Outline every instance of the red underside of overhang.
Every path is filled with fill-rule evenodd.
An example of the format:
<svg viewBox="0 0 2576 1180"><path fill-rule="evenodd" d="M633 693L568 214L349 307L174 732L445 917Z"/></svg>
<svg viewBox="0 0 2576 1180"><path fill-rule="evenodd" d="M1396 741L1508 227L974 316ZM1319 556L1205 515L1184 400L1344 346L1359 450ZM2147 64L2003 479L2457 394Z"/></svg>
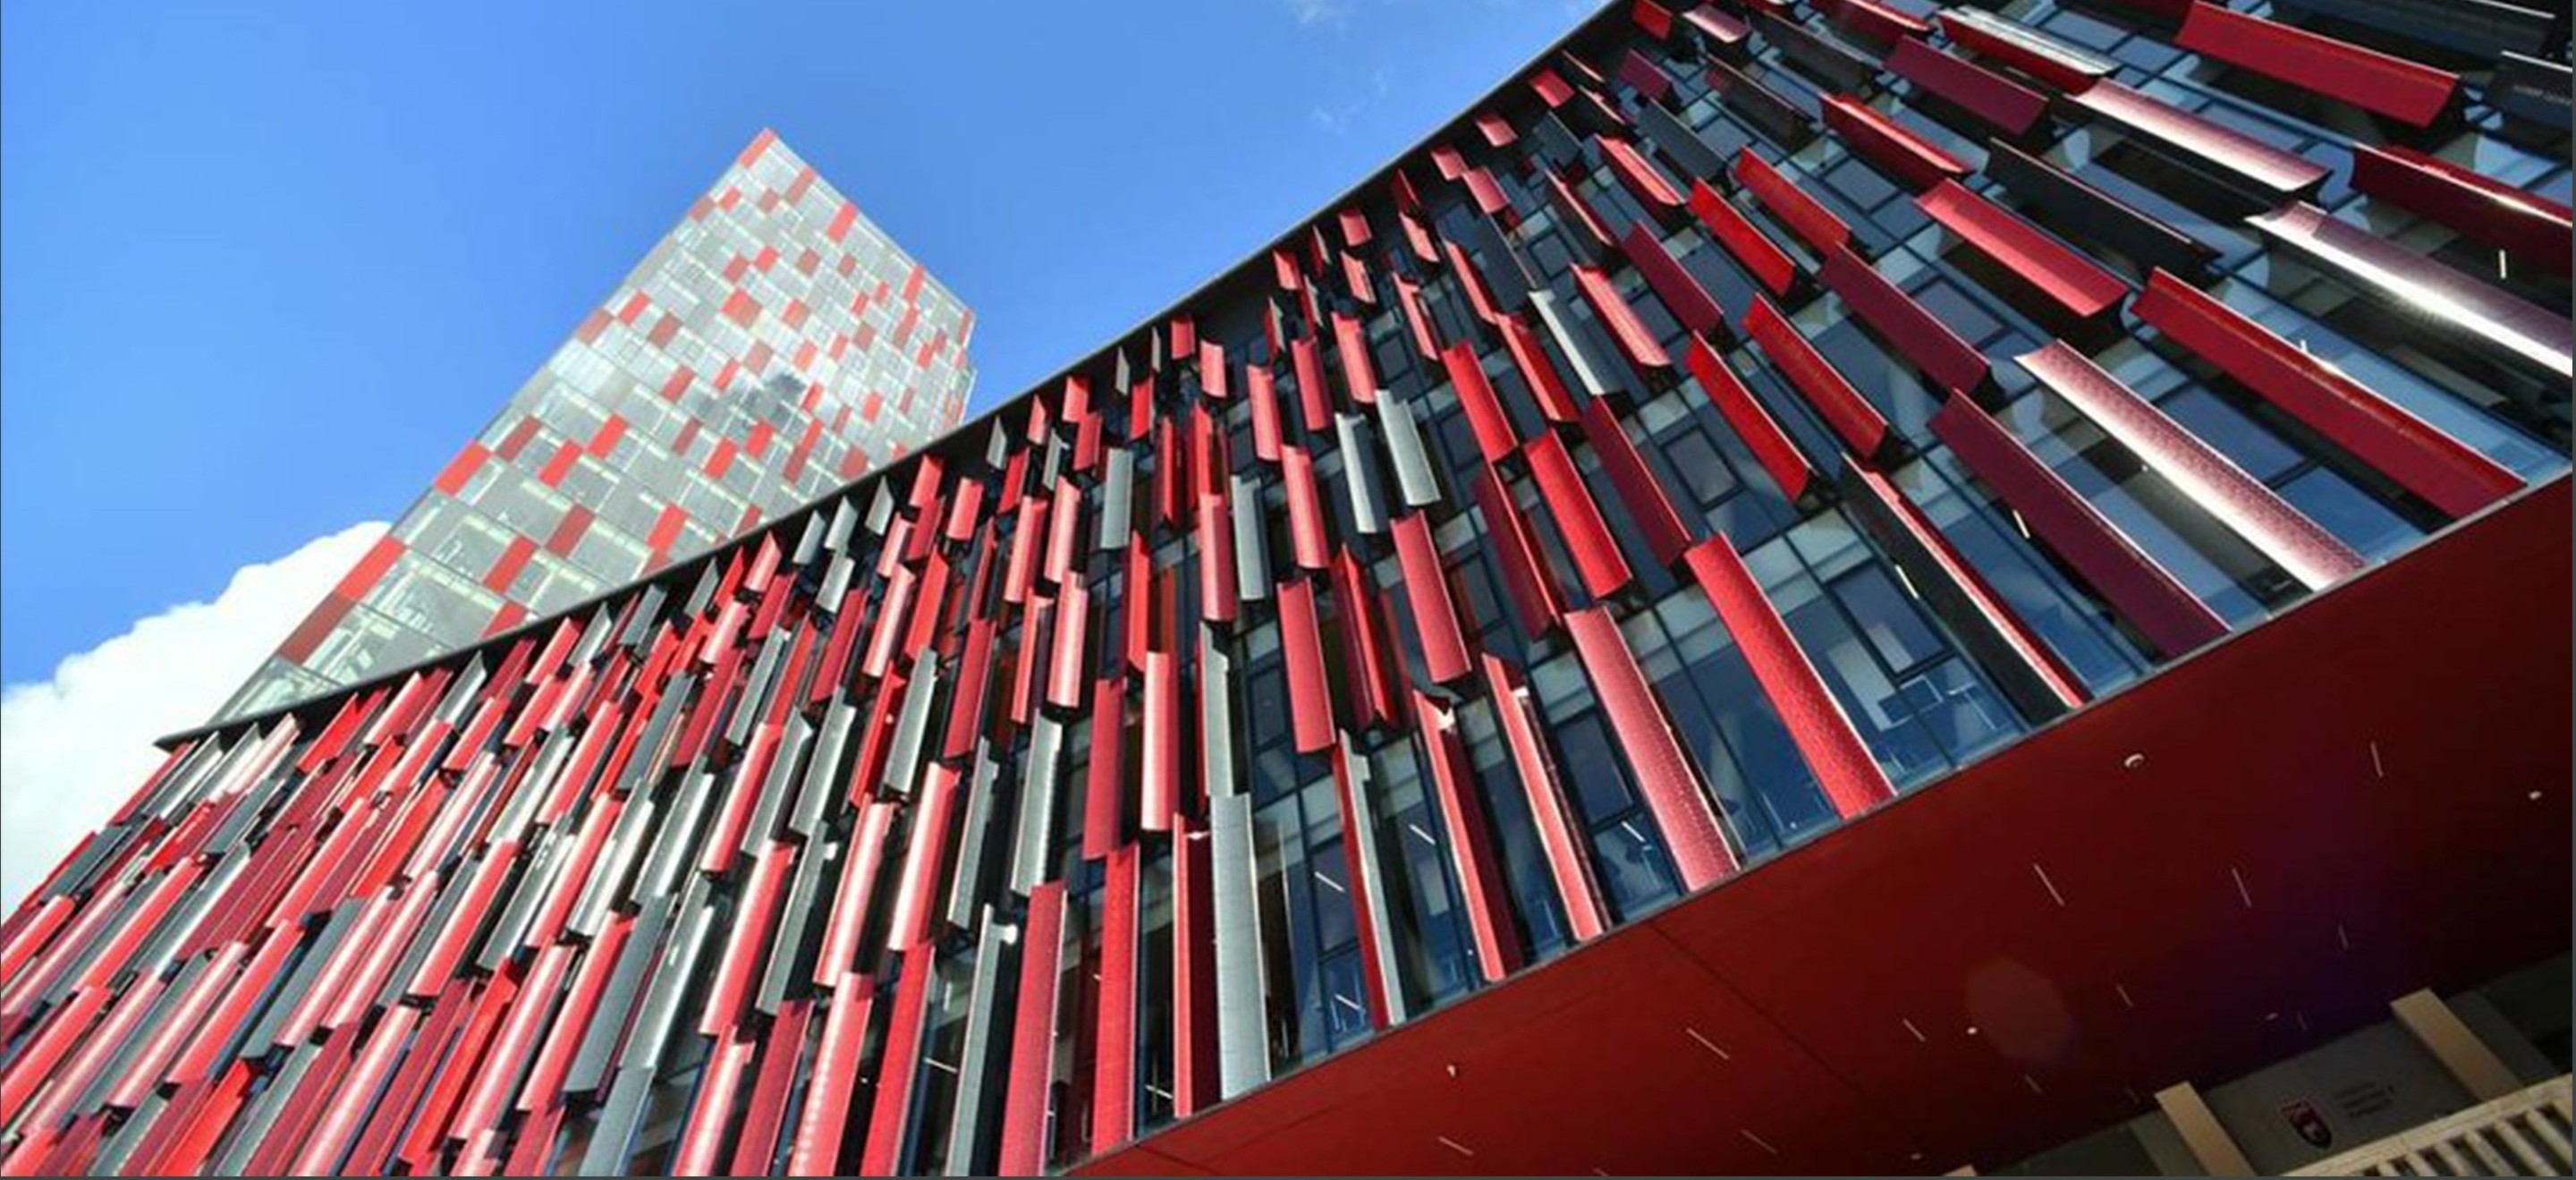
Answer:
<svg viewBox="0 0 2576 1180"><path fill-rule="evenodd" d="M2224 1080L2385 1014L2387 1000L2418 987L2460 987L2569 946L2570 503L2564 478L2384 567L1791 854L1491 990L1083 1167L1083 1172L1408 1173L1939 1172L1967 1162L1991 1168L2147 1109L2162 1085Z"/></svg>

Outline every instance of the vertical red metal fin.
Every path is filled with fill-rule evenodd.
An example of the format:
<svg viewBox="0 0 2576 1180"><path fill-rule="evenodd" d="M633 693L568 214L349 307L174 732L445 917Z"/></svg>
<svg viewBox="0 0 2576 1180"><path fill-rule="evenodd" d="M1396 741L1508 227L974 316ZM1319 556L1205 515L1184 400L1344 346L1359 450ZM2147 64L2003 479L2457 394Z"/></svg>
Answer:
<svg viewBox="0 0 2576 1180"><path fill-rule="evenodd" d="M1095 861L1108 857L1125 837L1128 787L1124 764L1127 744L1127 708L1124 677L1113 675L1101 678L1095 683L1091 705L1091 745L1086 790L1082 857Z"/></svg>
<svg viewBox="0 0 2576 1180"><path fill-rule="evenodd" d="M1893 787L1779 614L1727 540L1721 536L1692 548L1687 559L1691 571L1709 598L1826 795L1841 816L1852 818L1893 797Z"/></svg>
<svg viewBox="0 0 2576 1180"><path fill-rule="evenodd" d="M1129 1141L1134 1135L1134 1083L1140 880L1140 852L1134 844L1121 844L1107 857L1104 888L1101 893L1100 948L1092 1090L1091 1155L1105 1155Z"/></svg>
<svg viewBox="0 0 2576 1180"><path fill-rule="evenodd" d="M1301 753L1314 753L1333 747L1334 727L1323 649L1311 582L1304 578L1289 578L1278 583L1277 592L1281 642L1290 703L1295 744Z"/></svg>
<svg viewBox="0 0 2576 1180"><path fill-rule="evenodd" d="M2154 646L2170 658L2223 636L2229 630L2223 620L2121 532L2015 438L1966 398L1951 398L1934 416L1930 425L1979 479L1991 486L2030 529L2073 568Z"/></svg>
<svg viewBox="0 0 2576 1180"><path fill-rule="evenodd" d="M1049 882L1032 889L1021 934L1016 1009L1012 1026L1010 1063L1002 1107L998 1173L1004 1175L1035 1175L1044 1172L1047 1162L1045 1135L1053 1067L1065 900L1062 882Z"/></svg>
<svg viewBox="0 0 2576 1180"><path fill-rule="evenodd" d="M1290 521L1293 554L1297 564L1306 570L1323 570L1328 562L1323 511L1310 457L1302 446L1283 446L1283 478Z"/></svg>
<svg viewBox="0 0 2576 1180"><path fill-rule="evenodd" d="M1180 755L1179 679L1176 657L1159 651L1146 654L1143 673L1143 697L1140 829L1162 833L1172 831L1179 804L1181 766Z"/></svg>
<svg viewBox="0 0 2576 1180"><path fill-rule="evenodd" d="M2455 517L2471 514L2522 488L2519 476L2202 291L2160 269L2151 274L2144 294L2132 305L2140 318L2437 508Z"/></svg>
<svg viewBox="0 0 2576 1180"><path fill-rule="evenodd" d="M1607 401L1595 398L1583 406L1584 433L1656 560L1669 567L1696 538L1697 530L1676 511L1660 481L1646 464Z"/></svg>
<svg viewBox="0 0 2576 1180"><path fill-rule="evenodd" d="M1681 749L1661 706L1607 607L1599 606L1568 612L1566 619L1576 651L1600 699L1602 709L1632 769L1639 792L1653 812L1685 891L1693 891L1732 875L1738 866L1688 755Z"/></svg>
<svg viewBox="0 0 2576 1180"><path fill-rule="evenodd" d="M1174 1118L1185 1118L1219 1101L1216 1018L1218 1001L1215 975L1211 845L1205 826L1182 818L1173 824L1172 885L1172 1099Z"/></svg>
<svg viewBox="0 0 2576 1180"><path fill-rule="evenodd" d="M1394 519L1393 530L1405 588L1428 673L1434 681L1447 683L1464 677L1471 670L1466 644L1462 637L1442 558L1427 517L1416 511Z"/></svg>
<svg viewBox="0 0 2576 1180"><path fill-rule="evenodd" d="M1740 149L1730 168L1738 183L1793 232L1822 255L1849 244L1851 235L1849 227L1748 146Z"/></svg>
<svg viewBox="0 0 2576 1180"><path fill-rule="evenodd" d="M792 1139L787 1170L790 1175L817 1176L837 1174L848 1121L850 1102L860 1067L860 1058L873 1004L873 981L863 973L847 972L834 981L828 1000L824 1027L816 1048L810 1081ZM930 965L927 948L917 950L918 964L907 958L906 966L924 970ZM899 987L895 1020L904 1019L903 997ZM877 1141L872 1127L868 1146L873 1151ZM881 1104L888 1089L881 1085L878 1092ZM880 1062L880 1077L888 1075L884 1062ZM890 1025L889 1044L898 1030Z"/></svg>
<svg viewBox="0 0 2576 1180"><path fill-rule="evenodd" d="M1531 390L1543 416L1551 423L1570 424L1578 420L1574 397L1551 361L1534 330L1519 316L1505 316L1500 322L1507 352Z"/></svg>
<svg viewBox="0 0 2576 1180"><path fill-rule="evenodd" d="M913 811L911 829L888 928L886 950L894 953L928 940L946 859L959 773L953 765L934 761L927 769L920 799Z"/></svg>
<svg viewBox="0 0 2576 1180"><path fill-rule="evenodd" d="M1867 461L1881 455L1892 435L1884 418L1767 299L1757 296L1747 317L1747 329L1752 338L1835 430L1856 457Z"/></svg>
<svg viewBox="0 0 2576 1180"><path fill-rule="evenodd" d="M1388 944L1387 933L1378 929L1386 901L1371 888L1374 875L1365 863L1376 829L1367 801L1358 791L1358 780L1351 767L1352 750L1338 741L1332 752L1332 769L1342 821L1344 874L1362 970L1363 987L1372 1028L1383 1030L1393 1022L1398 981L1394 974L1396 967L1383 956L1380 949Z"/></svg>
<svg viewBox="0 0 2576 1180"><path fill-rule="evenodd" d="M763 1038L752 1096L744 1114L727 1174L760 1175L769 1173L776 1157L780 1132L795 1083L812 1014L812 1000L799 997L785 1002Z"/></svg>
<svg viewBox="0 0 2576 1180"><path fill-rule="evenodd" d="M1718 354L1703 339L1691 339L1686 355L1688 367L1716 407L1788 499L1794 502L1805 496L1816 476L1803 454L1763 406L1759 404Z"/></svg>
<svg viewBox="0 0 2576 1180"><path fill-rule="evenodd" d="M902 1169L906 1133L911 1123L912 1094L922 1055L930 985L936 972L935 947L923 942L902 953L901 978L897 981L894 1002L878 1062L873 1106L858 1174L865 1176L892 1176Z"/></svg>
<svg viewBox="0 0 2576 1180"><path fill-rule="evenodd" d="M1062 709L1080 708L1090 610L1088 591L1077 579L1065 583L1058 610L1047 682L1046 703Z"/></svg>
<svg viewBox="0 0 2576 1180"><path fill-rule="evenodd" d="M1460 340L1444 351L1440 358L1462 405L1462 409L1478 442L1480 453L1488 464L1500 462L1516 450L1519 439L1494 390L1484 374L1481 362L1471 341Z"/></svg>
<svg viewBox="0 0 2576 1180"><path fill-rule="evenodd" d="M1489 982L1498 982L1524 963L1510 908L1508 885L1502 877L1483 800L1476 790L1477 775L1456 730L1456 720L1451 710L1415 690L1411 700L1425 757L1447 831L1450 853L1482 975Z"/></svg>
<svg viewBox="0 0 2576 1180"><path fill-rule="evenodd" d="M1633 574L1610 529L1601 516L1562 442L1551 432L1530 440L1522 449L1540 490L1565 540L1588 591L1598 599L1614 595L1631 581Z"/></svg>
<svg viewBox="0 0 2576 1180"><path fill-rule="evenodd" d="M2016 359L2041 382L2171 483L2177 490L2311 589L2321 589L2359 573L2368 563L2359 553L2071 347L2059 341Z"/></svg>
<svg viewBox="0 0 2576 1180"><path fill-rule="evenodd" d="M1475 480L1475 493L1507 591L1513 597L1525 634L1535 640L1554 630L1561 623L1562 605L1556 584L1540 555L1528 525L1496 470L1489 467Z"/></svg>

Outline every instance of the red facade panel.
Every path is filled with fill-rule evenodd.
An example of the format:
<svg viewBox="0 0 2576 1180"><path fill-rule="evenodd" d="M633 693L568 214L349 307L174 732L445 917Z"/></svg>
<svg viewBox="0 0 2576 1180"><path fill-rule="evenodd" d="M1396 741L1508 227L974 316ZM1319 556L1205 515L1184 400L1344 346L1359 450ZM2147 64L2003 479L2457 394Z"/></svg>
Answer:
<svg viewBox="0 0 2576 1180"><path fill-rule="evenodd" d="M1695 546L1687 556L1691 572L1708 596L1831 804L1848 819L1892 798L1895 792L1849 719L1731 544L1722 537Z"/></svg>
<svg viewBox="0 0 2576 1180"><path fill-rule="evenodd" d="M1095 683L1090 704L1091 744L1085 793L1082 855L1087 861L1109 857L1127 834L1130 792L1126 767L1129 721L1124 677L1115 674L1099 678Z"/></svg>
<svg viewBox="0 0 2576 1180"><path fill-rule="evenodd" d="M1141 861L1135 844L1122 844L1108 855L1099 904L1100 937L1091 1093L1091 1151L1097 1155L1123 1144L1135 1135L1134 1092Z"/></svg>
<svg viewBox="0 0 2576 1180"><path fill-rule="evenodd" d="M1047 882L1030 891L1020 942L1018 980L1010 1043L1010 1069L1004 1087L997 1172L1002 1175L1036 1175L1047 1166L1045 1131L1048 1123L1049 1087L1052 1080L1065 900L1062 882Z"/></svg>
<svg viewBox="0 0 2576 1180"><path fill-rule="evenodd" d="M2283 410L2450 515L2466 516L2521 488L2520 477L2211 296L2161 270L2153 273L2134 309L2142 320L2207 360Z"/></svg>
<svg viewBox="0 0 2576 1180"><path fill-rule="evenodd" d="M1656 474L1648 467L1614 411L1600 398L1584 403L1583 432L1656 561L1668 566L1678 559L1694 538L1694 530L1676 511Z"/></svg>
<svg viewBox="0 0 2576 1180"><path fill-rule="evenodd" d="M1511 455L1518 446L1517 434L1485 374L1472 342L1460 341L1442 352L1441 359L1486 463L1498 463Z"/></svg>
<svg viewBox="0 0 2576 1180"><path fill-rule="evenodd" d="M1634 575L1562 442L1552 432L1533 439L1523 447L1523 455L1545 500L1588 591L1596 598L1608 598L1627 585Z"/></svg>
<svg viewBox="0 0 2576 1180"><path fill-rule="evenodd" d="M2041 540L2079 572L2134 627L2168 657L2176 657L2226 634L2225 622L2124 535L2017 440L1966 398L1952 398L1933 416L1932 428L1982 481L1992 487Z"/></svg>
<svg viewBox="0 0 2576 1180"><path fill-rule="evenodd" d="M1786 294L1800 276L1797 264L1739 211L1731 200L1717 192L1704 180L1694 180L1688 204L1724 251L1776 296Z"/></svg>
<svg viewBox="0 0 2576 1180"><path fill-rule="evenodd" d="M2062 341L2018 358L2024 367L2212 515L2308 587L2321 588L2359 572L2366 563L2358 553Z"/></svg>
<svg viewBox="0 0 2576 1180"><path fill-rule="evenodd" d="M1448 837L1447 841L1481 974L1489 982L1499 982L1524 962L1483 800L1476 791L1474 770L1456 728L1453 711L1416 690L1411 695L1412 709Z"/></svg>
<svg viewBox="0 0 2576 1180"><path fill-rule="evenodd" d="M1892 436L1886 421L1768 300L1756 296L1746 319L1746 330L1764 353L1781 370L1857 456L1867 460L1880 454Z"/></svg>
<svg viewBox="0 0 2576 1180"><path fill-rule="evenodd" d="M2047 114L2047 97L1975 64L1935 49L1924 41L1909 39L1898 42L1886 61L1888 70L1924 91L1943 99L2009 134L2024 135Z"/></svg>
<svg viewBox="0 0 2576 1180"><path fill-rule="evenodd" d="M2203 2L2191 4L2175 43L2180 48L2258 72L2420 128L2429 125L2450 107L2460 79L2448 72L2296 27Z"/></svg>
<svg viewBox="0 0 2576 1180"><path fill-rule="evenodd" d="M1776 168L1747 147L1739 150L1730 168L1737 182L1775 217L1819 253L1828 253L1850 242L1850 230L1843 222Z"/></svg>
<svg viewBox="0 0 2576 1180"><path fill-rule="evenodd" d="M1648 286L1688 331L1711 334L1725 322L1721 309L1701 285L1671 254L1643 222L1634 224L1620 242L1622 252L1645 280ZM1663 368L1671 363L1661 346L1621 300L1621 316L1613 318L1614 328L1632 358L1640 351L1664 359ZM1626 343L1631 328L1651 350ZM1604 281L1605 295L1617 295Z"/></svg>
<svg viewBox="0 0 2576 1180"><path fill-rule="evenodd" d="M2312 191L2328 177L2329 170L2302 157L2173 106L2106 78L2069 97L2078 108L2144 134L2174 150L2286 200Z"/></svg>
<svg viewBox="0 0 2576 1180"><path fill-rule="evenodd" d="M1847 95L1827 95L1822 99L1824 121L1862 155L1874 161L1885 172L1920 190L1968 175L1971 169L1962 161L1879 110Z"/></svg>
<svg viewBox="0 0 2576 1180"><path fill-rule="evenodd" d="M1732 875L1738 866L1688 755L1683 751L1660 704L1606 606L1567 612L1567 629L1626 759L1639 793L1655 817L1684 890L1695 891Z"/></svg>
<svg viewBox="0 0 2576 1180"><path fill-rule="evenodd" d="M1405 588L1428 673L1434 681L1445 683L1465 676L1470 669L1466 644L1459 630L1457 614L1439 551L1429 521L1422 513L1408 513L1394 519L1393 530Z"/></svg>
<svg viewBox="0 0 2576 1180"><path fill-rule="evenodd" d="M1944 182L1917 198L1917 205L1939 223L2074 316L2088 319L2115 308L2129 290L2127 282L2020 218L1953 182Z"/></svg>
<svg viewBox="0 0 2576 1180"><path fill-rule="evenodd" d="M1834 251L1820 272L1820 281L1945 390L1955 394L1969 391L1983 384L1990 370L1986 359L1912 298L1847 248Z"/></svg>
<svg viewBox="0 0 2576 1180"><path fill-rule="evenodd" d="M2353 144L2352 185L2356 190L2421 214L2474 240L2511 254L2515 260L2561 274L2568 273L2572 256L2576 256L2576 218L2567 205L2538 196L2448 161L2405 146Z"/></svg>
<svg viewBox="0 0 2576 1180"><path fill-rule="evenodd" d="M1281 644L1291 707L1291 717L1295 743L1300 752L1313 753L1329 748L1335 743L1330 692L1312 586L1305 578L1290 578L1278 583L1277 594Z"/></svg>
<svg viewBox="0 0 2576 1180"><path fill-rule="evenodd" d="M902 1173L907 1129L911 1120L915 1082L923 1055L928 996L935 972L935 949L925 942L905 951L879 1059L873 1104L858 1174L864 1176L892 1176Z"/></svg>

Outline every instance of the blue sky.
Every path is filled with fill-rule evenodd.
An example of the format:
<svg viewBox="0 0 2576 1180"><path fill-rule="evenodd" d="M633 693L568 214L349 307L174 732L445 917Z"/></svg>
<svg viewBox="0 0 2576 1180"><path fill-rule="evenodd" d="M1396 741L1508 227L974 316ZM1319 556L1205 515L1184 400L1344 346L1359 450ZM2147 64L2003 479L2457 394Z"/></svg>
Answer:
<svg viewBox="0 0 2576 1180"><path fill-rule="evenodd" d="M1017 392L1241 257L1445 120L1571 26L1589 6L1556 0L1175 0L1118 4L510 5L114 5L30 0L0 15L0 536L0 682L28 683L172 604L214 597L236 572L367 519L391 519L757 131L770 125L978 312L976 410Z"/></svg>

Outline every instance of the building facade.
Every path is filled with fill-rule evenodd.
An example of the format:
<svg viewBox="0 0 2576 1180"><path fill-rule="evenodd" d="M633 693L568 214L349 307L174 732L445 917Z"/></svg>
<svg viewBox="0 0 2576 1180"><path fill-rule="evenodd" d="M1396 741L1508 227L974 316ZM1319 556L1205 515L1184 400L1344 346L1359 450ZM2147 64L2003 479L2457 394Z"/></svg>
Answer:
<svg viewBox="0 0 2576 1180"><path fill-rule="evenodd" d="M476 437L460 450L386 536L326 596L217 715L232 718L290 703L446 652L597 595L753 528L945 433L961 420L974 375L966 355L973 315L774 134L764 130Z"/></svg>
<svg viewBox="0 0 2576 1180"><path fill-rule="evenodd" d="M2567 129L2526 113L2556 25L2421 26L2400 3L1954 7L1838 1L1607 8L1431 138L1205 288L945 439L699 556L426 665L170 739L168 762L0 928L0 1144L11 1172L1896 1172L1999 1167L2145 1119L2206 1131L2173 1088L2208 1084L2224 1111L2273 1100L2218 1083L2366 1034L2400 996L2475 988L2568 951ZM2542 1004L2538 1068L2567 1066Z"/></svg>

